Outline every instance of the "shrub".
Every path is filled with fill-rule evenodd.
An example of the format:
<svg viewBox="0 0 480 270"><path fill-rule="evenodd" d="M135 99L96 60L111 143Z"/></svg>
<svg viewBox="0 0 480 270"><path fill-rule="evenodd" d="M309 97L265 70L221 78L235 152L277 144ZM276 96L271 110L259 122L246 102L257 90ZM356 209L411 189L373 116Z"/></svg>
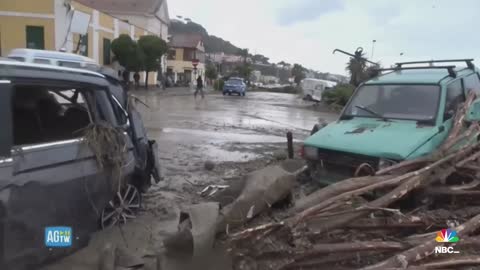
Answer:
<svg viewBox="0 0 480 270"><path fill-rule="evenodd" d="M348 101L353 93L353 92L355 88L353 85L347 84L340 84L338 85L332 89L324 92L322 96L322 100L326 103L332 105L336 105L345 106Z"/></svg>
<svg viewBox="0 0 480 270"><path fill-rule="evenodd" d="M283 88L283 92L288 93L297 93L297 88L296 88L293 86L286 86Z"/></svg>
<svg viewBox="0 0 480 270"><path fill-rule="evenodd" d="M214 83L214 89L218 91L222 91L224 86L224 80L222 79L218 79L220 80L216 80Z"/></svg>

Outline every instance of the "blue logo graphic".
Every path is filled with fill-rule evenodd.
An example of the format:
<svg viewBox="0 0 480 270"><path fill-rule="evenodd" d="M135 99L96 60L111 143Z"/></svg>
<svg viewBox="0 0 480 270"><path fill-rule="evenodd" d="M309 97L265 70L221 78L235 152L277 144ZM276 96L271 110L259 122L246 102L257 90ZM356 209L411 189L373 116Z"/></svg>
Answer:
<svg viewBox="0 0 480 270"><path fill-rule="evenodd" d="M48 247L70 247L72 244L72 228L70 227L46 227L45 230L45 246Z"/></svg>

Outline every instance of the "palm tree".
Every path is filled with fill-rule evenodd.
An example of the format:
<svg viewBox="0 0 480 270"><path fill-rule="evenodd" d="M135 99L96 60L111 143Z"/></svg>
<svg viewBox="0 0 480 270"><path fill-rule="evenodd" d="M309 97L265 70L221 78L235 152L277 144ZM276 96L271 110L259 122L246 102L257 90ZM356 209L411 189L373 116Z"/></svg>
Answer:
<svg viewBox="0 0 480 270"><path fill-rule="evenodd" d="M238 54L242 56L243 58L244 63L246 63L248 55L249 55L249 50L247 49L239 49L238 52Z"/></svg>
<svg viewBox="0 0 480 270"><path fill-rule="evenodd" d="M365 78L366 70L367 69L365 56L366 55L362 52L355 57L351 57L348 63L347 64L346 69L349 73L351 77L350 80L350 84L354 85L355 87L361 84Z"/></svg>

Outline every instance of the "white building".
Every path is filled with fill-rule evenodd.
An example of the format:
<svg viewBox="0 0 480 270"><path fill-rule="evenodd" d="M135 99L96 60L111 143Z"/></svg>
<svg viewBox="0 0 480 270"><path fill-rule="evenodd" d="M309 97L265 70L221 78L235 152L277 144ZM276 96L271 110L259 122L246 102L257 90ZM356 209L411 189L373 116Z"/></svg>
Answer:
<svg viewBox="0 0 480 270"><path fill-rule="evenodd" d="M241 62L243 61L243 57L239 55L225 54L224 52L221 52L217 53L207 53L206 55L207 59L215 63L234 63Z"/></svg>

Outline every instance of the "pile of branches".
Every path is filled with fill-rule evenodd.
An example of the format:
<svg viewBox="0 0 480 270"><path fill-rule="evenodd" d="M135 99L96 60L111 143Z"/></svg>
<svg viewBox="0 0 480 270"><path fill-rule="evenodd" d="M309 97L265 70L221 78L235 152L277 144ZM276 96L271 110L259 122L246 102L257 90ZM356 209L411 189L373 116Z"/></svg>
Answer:
<svg viewBox="0 0 480 270"><path fill-rule="evenodd" d="M117 192L122 188L125 183L122 182L122 168L127 163L126 158L127 143L122 129L104 121L90 124L81 131L85 139L86 143L92 151L95 156L98 165L100 169L110 169L112 174L109 178L112 192Z"/></svg>
<svg viewBox="0 0 480 270"><path fill-rule="evenodd" d="M466 114L475 97L472 92L455 113L451 130L447 137L434 153L418 159L402 162L379 171L375 175L348 179L318 190L297 203L283 220L257 226L227 235L227 243L237 269L459 269L473 265L480 266L480 255L476 251L480 245L480 144L477 140L480 130L478 123L465 121ZM447 228L456 231L459 241L455 243L437 242L436 238L439 231ZM435 247L452 247L456 254L440 254L435 252Z"/></svg>

